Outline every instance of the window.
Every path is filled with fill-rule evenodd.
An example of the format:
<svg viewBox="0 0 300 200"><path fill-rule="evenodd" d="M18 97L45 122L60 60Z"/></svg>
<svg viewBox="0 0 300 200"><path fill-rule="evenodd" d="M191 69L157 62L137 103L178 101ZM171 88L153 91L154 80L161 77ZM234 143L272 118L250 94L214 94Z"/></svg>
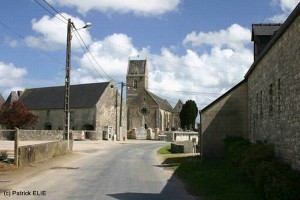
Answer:
<svg viewBox="0 0 300 200"><path fill-rule="evenodd" d="M137 81L138 80L134 79L133 84L133 89L137 89Z"/></svg>
<svg viewBox="0 0 300 200"><path fill-rule="evenodd" d="M269 116L272 116L273 112L273 84L270 84L269 87Z"/></svg>
<svg viewBox="0 0 300 200"><path fill-rule="evenodd" d="M49 120L50 116L50 110L47 110L46 117L47 120Z"/></svg>
<svg viewBox="0 0 300 200"><path fill-rule="evenodd" d="M278 107L278 114L282 113L281 112L281 79L278 79L277 88L278 92L277 90L277 100L278 102L277 101Z"/></svg>
<svg viewBox="0 0 300 200"><path fill-rule="evenodd" d="M263 117L263 92L261 89L260 96L261 96L260 101L260 115L262 119Z"/></svg>

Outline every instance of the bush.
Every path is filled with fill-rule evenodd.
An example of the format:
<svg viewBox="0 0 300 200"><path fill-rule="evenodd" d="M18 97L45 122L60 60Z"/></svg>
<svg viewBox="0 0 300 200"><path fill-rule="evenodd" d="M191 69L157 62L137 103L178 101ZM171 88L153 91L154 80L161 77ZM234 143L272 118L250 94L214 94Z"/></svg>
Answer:
<svg viewBox="0 0 300 200"><path fill-rule="evenodd" d="M8 155L6 151L1 151L0 154L0 160L4 160L8 158Z"/></svg>
<svg viewBox="0 0 300 200"><path fill-rule="evenodd" d="M231 137L224 138L224 141L227 153L228 159L237 164L242 170L242 171L251 182L264 194L264 198L270 200L293 200L300 199L300 173L296 171L291 169L289 165L279 160L275 157L274 148L273 146L268 144L265 142L258 142L255 144L251 144L249 140L238 137Z"/></svg>

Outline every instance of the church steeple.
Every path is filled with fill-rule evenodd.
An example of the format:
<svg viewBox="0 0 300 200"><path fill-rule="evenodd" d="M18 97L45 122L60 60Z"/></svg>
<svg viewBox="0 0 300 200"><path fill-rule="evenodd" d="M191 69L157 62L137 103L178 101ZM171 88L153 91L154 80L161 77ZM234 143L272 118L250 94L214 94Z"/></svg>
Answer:
<svg viewBox="0 0 300 200"><path fill-rule="evenodd" d="M131 101L131 100L137 96L140 92L148 89L148 77L147 60L130 60L129 58L128 65L128 69L126 78L127 92L127 102Z"/></svg>

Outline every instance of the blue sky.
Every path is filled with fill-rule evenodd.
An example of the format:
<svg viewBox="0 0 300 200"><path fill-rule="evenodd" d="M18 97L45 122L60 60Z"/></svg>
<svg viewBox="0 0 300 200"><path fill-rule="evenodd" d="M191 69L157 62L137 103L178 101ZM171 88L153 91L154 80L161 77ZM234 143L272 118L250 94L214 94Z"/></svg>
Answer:
<svg viewBox="0 0 300 200"><path fill-rule="evenodd" d="M283 22L300 0L232 0L228 1L212 0L106 0L97 1L86 0L46 0L66 18L71 18L78 29L88 22L92 22L93 26L90 30L80 29L79 33L97 62L87 53L82 49L77 39L78 35L73 31L72 48L72 61L71 84L75 84L106 81L112 78L117 82L125 81L128 58L133 57L147 58L149 69L149 87L151 91L167 99L174 105L179 98L185 101L189 99L195 100L200 108L204 107L220 95L242 80L245 73L253 62L251 35L251 23L274 23ZM66 36L66 28L65 19L58 15L54 16L40 6L38 2L51 12L57 14L42 0L0 0L0 93L6 98L11 90L60 85L64 85Z"/></svg>

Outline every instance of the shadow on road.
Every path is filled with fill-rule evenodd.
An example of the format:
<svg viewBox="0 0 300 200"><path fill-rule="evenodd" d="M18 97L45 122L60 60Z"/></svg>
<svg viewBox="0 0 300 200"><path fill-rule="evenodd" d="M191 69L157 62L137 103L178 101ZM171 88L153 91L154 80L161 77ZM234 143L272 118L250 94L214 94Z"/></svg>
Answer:
<svg viewBox="0 0 300 200"><path fill-rule="evenodd" d="M134 193L128 192L124 193L108 194L106 195L120 200L167 200L165 199L180 200L186 199L193 200L201 200L202 198L193 194L192 193L190 189L176 176L176 172L173 173L173 174L161 192L161 193L157 194L151 193ZM163 162L159 165L153 165L153 167L157 167L165 169L165 170L169 170L176 166L179 166L176 171L179 170L180 166L178 161L178 158L168 158Z"/></svg>

